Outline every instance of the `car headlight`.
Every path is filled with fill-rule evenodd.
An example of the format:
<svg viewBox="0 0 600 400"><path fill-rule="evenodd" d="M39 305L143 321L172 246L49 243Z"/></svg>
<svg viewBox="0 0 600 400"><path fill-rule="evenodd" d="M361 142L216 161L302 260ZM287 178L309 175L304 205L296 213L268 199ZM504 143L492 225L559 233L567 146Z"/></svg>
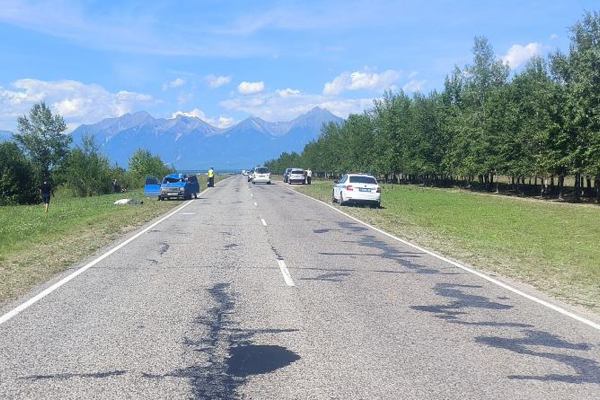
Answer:
<svg viewBox="0 0 600 400"><path fill-rule="evenodd" d="M183 192L185 189L182 187L180 187L179 190L181 192Z"/></svg>
<svg viewBox="0 0 600 400"><path fill-rule="evenodd" d="M167 189L166 188L162 188L160 189L161 193L163 193L167 192Z"/></svg>

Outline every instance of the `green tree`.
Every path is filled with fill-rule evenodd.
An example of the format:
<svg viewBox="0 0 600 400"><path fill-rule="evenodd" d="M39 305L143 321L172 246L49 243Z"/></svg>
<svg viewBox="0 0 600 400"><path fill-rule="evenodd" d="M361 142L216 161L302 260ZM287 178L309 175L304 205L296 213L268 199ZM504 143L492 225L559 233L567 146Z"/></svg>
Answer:
<svg viewBox="0 0 600 400"><path fill-rule="evenodd" d="M64 181L67 187L71 189L75 195L83 197L88 196L110 193L112 191L111 178L111 171L108 159L100 153L96 144L92 136L83 136L82 145L72 150L68 158L64 170Z"/></svg>
<svg viewBox="0 0 600 400"><path fill-rule="evenodd" d="M38 175L38 182L42 179L50 179L53 173L66 159L69 153L69 146L72 140L71 136L64 134L67 127L62 117L58 114L53 114L48 106L43 102L33 105L28 116L19 117L17 121L18 125L17 129L18 133L14 134L15 141L23 148L30 159Z"/></svg>
<svg viewBox="0 0 600 400"><path fill-rule="evenodd" d="M173 168L167 167L158 155L154 156L147 150L143 149L138 149L130 158L128 171L131 177L131 181L134 187L139 187L143 186L145 177L149 176L153 176L160 179L164 176L174 171Z"/></svg>
<svg viewBox="0 0 600 400"><path fill-rule="evenodd" d="M33 175L33 168L19 147L12 141L0 143L0 205L34 203L37 199L37 189Z"/></svg>

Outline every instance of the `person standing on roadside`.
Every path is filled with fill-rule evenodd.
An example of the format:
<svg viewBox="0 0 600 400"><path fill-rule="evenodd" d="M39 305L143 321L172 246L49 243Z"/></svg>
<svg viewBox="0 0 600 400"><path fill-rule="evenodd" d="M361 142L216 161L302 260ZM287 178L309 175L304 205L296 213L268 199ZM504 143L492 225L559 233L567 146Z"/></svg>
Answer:
<svg viewBox="0 0 600 400"><path fill-rule="evenodd" d="M306 178L307 184L309 184L310 186L312 179L312 171L309 167L306 172Z"/></svg>
<svg viewBox="0 0 600 400"><path fill-rule="evenodd" d="M214 170L211 166L207 173L208 181L208 187L214 187Z"/></svg>
<svg viewBox="0 0 600 400"><path fill-rule="evenodd" d="M48 180L44 180L41 186L40 187L40 192L45 208L45 213L48 213L50 198L53 192L52 187Z"/></svg>

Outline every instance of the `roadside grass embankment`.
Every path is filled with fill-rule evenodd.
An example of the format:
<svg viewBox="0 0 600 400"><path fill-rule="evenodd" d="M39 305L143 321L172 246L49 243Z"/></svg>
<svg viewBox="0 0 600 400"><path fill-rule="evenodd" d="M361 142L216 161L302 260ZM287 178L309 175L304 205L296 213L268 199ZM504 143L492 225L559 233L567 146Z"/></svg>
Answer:
<svg viewBox="0 0 600 400"><path fill-rule="evenodd" d="M48 215L44 213L43 205L0 206L0 305L22 294L35 285L48 280L55 274L78 262L119 237L182 203L178 201L158 201L154 198L144 198L142 189L126 193L80 198L58 193L51 201ZM114 200L129 198L144 200L143 204L118 206L114 205Z"/></svg>
<svg viewBox="0 0 600 400"><path fill-rule="evenodd" d="M573 304L581 305L600 313L600 207L589 205L563 204L529 201L501 196L483 195L448 189L435 189L404 185L386 185L382 189L382 210L357 207L341 207L344 211L366 222L397 236L458 260L464 261L480 270L494 273L528 283L549 294ZM331 204L332 181L313 181L313 185L295 186L297 190Z"/></svg>

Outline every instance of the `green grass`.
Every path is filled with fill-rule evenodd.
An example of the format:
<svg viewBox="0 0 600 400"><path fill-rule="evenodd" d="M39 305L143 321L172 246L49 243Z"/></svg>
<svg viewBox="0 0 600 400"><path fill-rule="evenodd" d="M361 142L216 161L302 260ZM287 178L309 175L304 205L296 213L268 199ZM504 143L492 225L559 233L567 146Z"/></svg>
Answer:
<svg viewBox="0 0 600 400"><path fill-rule="evenodd" d="M382 196L383 209L372 209L356 207L343 207L344 211L398 236L472 265L481 270L495 273L529 283L550 294L571 302L600 311L600 206L559 204L541 201L517 199L500 196L475 194L456 190L436 189L402 185L384 185ZM332 182L316 181L313 185L295 187L300 191L330 203Z"/></svg>
<svg viewBox="0 0 600 400"><path fill-rule="evenodd" d="M145 199L141 190L124 193L82 198L71 197L59 192L51 201L49 213L45 214L42 205L0 207L0 304L23 293L34 285L47 280L55 274L74 264L122 235L174 207L182 203L175 201L160 202L155 199ZM138 205L116 206L112 203L119 198L143 199L145 203Z"/></svg>

